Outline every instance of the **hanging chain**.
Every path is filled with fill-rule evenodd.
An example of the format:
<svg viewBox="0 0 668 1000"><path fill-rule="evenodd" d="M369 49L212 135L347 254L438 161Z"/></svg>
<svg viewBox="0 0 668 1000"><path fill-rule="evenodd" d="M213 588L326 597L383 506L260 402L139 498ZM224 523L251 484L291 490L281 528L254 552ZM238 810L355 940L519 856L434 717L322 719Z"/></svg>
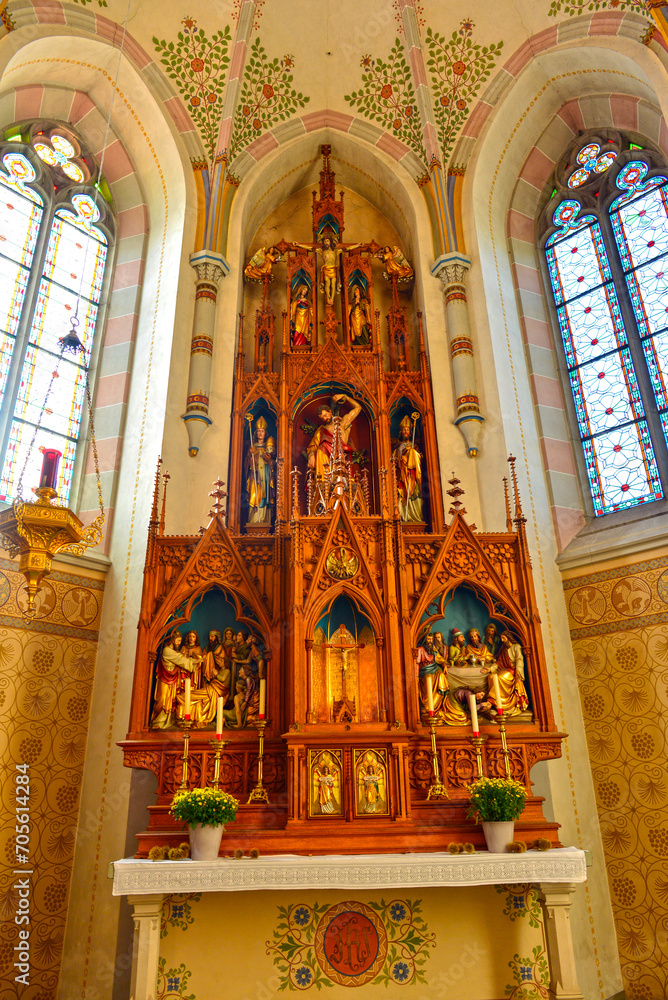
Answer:
<svg viewBox="0 0 668 1000"><path fill-rule="evenodd" d="M92 400L91 396L89 371L87 372L85 389L88 409L91 437L91 443L93 452L99 505L101 521L104 522L104 508L102 488L99 467L97 444L95 434Z"/></svg>
<svg viewBox="0 0 668 1000"><path fill-rule="evenodd" d="M23 501L23 478L27 468L28 463L34 447L37 435L40 430L43 416L47 411L47 404L55 379L59 377L58 372L59 367L66 349L66 344L61 341L61 350L51 377L43 403L39 413L38 419L35 425L31 441L27 451L25 459L18 482L16 494L16 500ZM74 324L74 316L71 324Z"/></svg>

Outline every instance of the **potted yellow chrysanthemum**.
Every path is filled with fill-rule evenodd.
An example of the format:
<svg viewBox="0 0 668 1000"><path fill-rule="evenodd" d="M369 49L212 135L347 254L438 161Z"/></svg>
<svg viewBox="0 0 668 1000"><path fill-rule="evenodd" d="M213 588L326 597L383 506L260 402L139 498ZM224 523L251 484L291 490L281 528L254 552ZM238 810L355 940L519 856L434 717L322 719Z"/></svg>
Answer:
<svg viewBox="0 0 668 1000"><path fill-rule="evenodd" d="M235 797L224 791L207 787L177 792L170 807L170 812L176 820L180 820L188 827L191 849L192 860L215 860L218 856L222 835L226 823L235 819L239 803Z"/></svg>
<svg viewBox="0 0 668 1000"><path fill-rule="evenodd" d="M527 796L524 785L512 779L492 778L480 777L469 786L470 802L467 816L481 823L487 844L490 853L506 853L507 845L514 840L514 824L523 811Z"/></svg>

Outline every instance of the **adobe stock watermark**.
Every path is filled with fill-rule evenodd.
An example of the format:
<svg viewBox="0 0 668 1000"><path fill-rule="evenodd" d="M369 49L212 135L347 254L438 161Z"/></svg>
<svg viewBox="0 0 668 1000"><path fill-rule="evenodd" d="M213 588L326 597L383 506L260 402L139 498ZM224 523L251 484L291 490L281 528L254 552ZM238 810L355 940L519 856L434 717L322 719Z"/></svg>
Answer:
<svg viewBox="0 0 668 1000"><path fill-rule="evenodd" d="M29 868L30 826L29 796L30 792L29 763L15 764L15 829L16 833L15 862L17 866L12 873L17 877L13 885L18 895L18 902L13 922L19 927L18 942L14 947L14 959L13 966L16 970L15 981L26 986L30 985L30 926L31 876L34 872Z"/></svg>

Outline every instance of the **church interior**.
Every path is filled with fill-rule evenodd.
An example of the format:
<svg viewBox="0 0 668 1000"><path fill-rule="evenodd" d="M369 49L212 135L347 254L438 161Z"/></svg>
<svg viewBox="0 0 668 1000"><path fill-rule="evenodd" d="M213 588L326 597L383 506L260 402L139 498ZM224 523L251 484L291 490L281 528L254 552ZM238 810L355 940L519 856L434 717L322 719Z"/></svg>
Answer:
<svg viewBox="0 0 668 1000"><path fill-rule="evenodd" d="M435 0L214 0L185 7L168 0L0 0L0 741L2 772L0 995L31 1000L267 1000L281 994L471 1000L655 1000L668 997L668 319L668 6L656 0L472 0L466 7ZM177 791L220 787L240 802L213 862L183 857L188 834L170 810ZM490 852L469 798L477 777L520 783L524 802L509 853Z"/></svg>

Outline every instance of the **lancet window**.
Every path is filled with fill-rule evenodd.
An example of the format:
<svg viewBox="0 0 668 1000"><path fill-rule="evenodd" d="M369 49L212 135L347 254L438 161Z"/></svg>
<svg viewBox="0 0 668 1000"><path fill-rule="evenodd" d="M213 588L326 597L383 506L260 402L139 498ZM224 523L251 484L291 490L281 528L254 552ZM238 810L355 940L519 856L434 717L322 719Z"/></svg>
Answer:
<svg viewBox="0 0 668 1000"><path fill-rule="evenodd" d="M10 502L37 484L41 462L40 448L53 447L62 453L57 489L61 500L69 501L85 402L85 387L100 310L105 271L113 237L111 198L92 157L70 129L49 121L10 128L0 146L0 483L0 501ZM84 349L77 353L63 352L60 342L73 328Z"/></svg>
<svg viewBox="0 0 668 1000"><path fill-rule="evenodd" d="M565 158L556 175L556 185L545 212L543 244L549 278L595 515L602 515L663 499L668 483L668 398L665 391L668 365L668 175L657 154L622 138L618 133L582 137Z"/></svg>

